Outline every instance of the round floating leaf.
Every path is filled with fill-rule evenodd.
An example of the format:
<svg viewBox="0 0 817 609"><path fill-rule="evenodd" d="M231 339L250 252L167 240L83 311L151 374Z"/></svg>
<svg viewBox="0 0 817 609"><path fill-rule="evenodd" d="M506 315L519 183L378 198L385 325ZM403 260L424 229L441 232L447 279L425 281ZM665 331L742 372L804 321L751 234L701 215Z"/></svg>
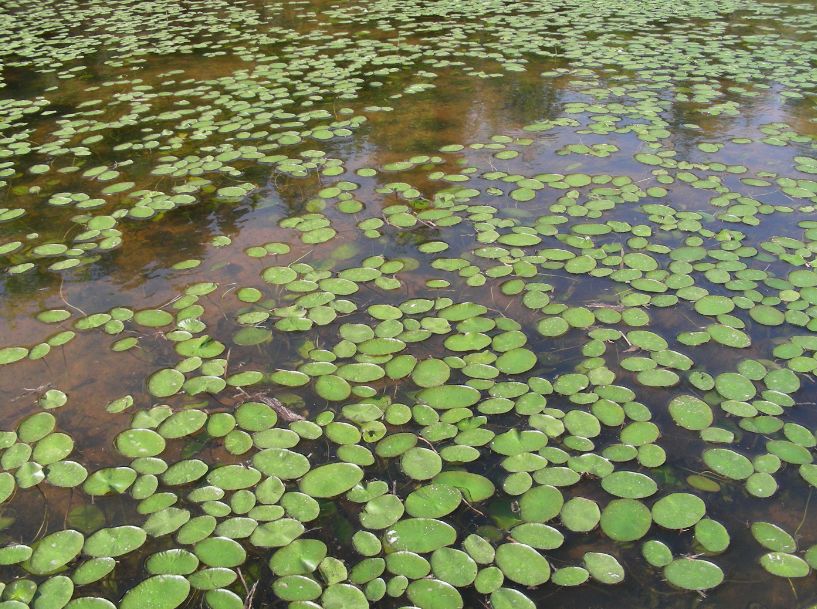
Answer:
<svg viewBox="0 0 817 609"><path fill-rule="evenodd" d="M49 483L55 486L66 488L72 488L81 484L87 479L88 473L86 469L78 463L71 461L59 461L48 465L46 473L46 478Z"/></svg>
<svg viewBox="0 0 817 609"><path fill-rule="evenodd" d="M136 311L132 319L137 324L149 327L158 327L165 326L171 323L174 319L172 315L166 311L155 309Z"/></svg>
<svg viewBox="0 0 817 609"><path fill-rule="evenodd" d="M301 491L310 496L317 498L328 498L337 496L351 489L363 479L364 474L359 466L349 463L334 463L321 466L311 470L303 477L299 484Z"/></svg>
<svg viewBox="0 0 817 609"><path fill-rule="evenodd" d="M205 595L205 599L207 604L210 609L243 609L244 605L244 600L239 596L230 590L217 588L208 590Z"/></svg>
<svg viewBox="0 0 817 609"><path fill-rule="evenodd" d="M442 460L438 453L432 450L424 448L412 447L402 454L401 461L401 467L406 474L413 479L418 480L427 480L432 478L438 474L442 469Z"/></svg>
<svg viewBox="0 0 817 609"><path fill-rule="evenodd" d="M56 419L51 413L41 412L30 416L23 420L18 426L17 433L20 441L31 444L40 440L53 431L56 424Z"/></svg>
<svg viewBox="0 0 817 609"><path fill-rule="evenodd" d="M698 431L709 427L713 421L713 414L711 409L705 402L691 395L684 395L674 398L669 405L669 412L676 424L686 429Z"/></svg>
<svg viewBox="0 0 817 609"><path fill-rule="evenodd" d="M763 568L770 573L779 577L794 578L804 577L810 574L810 568L807 562L798 556L782 552L770 552L761 557L760 562Z"/></svg>
<svg viewBox="0 0 817 609"><path fill-rule="evenodd" d="M615 496L623 498L636 499L648 497L654 494L658 489L657 483L648 476L637 472L623 471L618 471L605 476L601 481L602 488L609 493Z"/></svg>
<svg viewBox="0 0 817 609"><path fill-rule="evenodd" d="M733 301L729 298L723 296L713 295L707 295L695 302L695 310L703 315L716 316L729 313L735 308Z"/></svg>
<svg viewBox="0 0 817 609"><path fill-rule="evenodd" d="M562 507L560 515L563 524L570 530L576 532L588 532L595 528L598 523L601 515L598 505L592 500L581 497L574 497L565 503Z"/></svg>
<svg viewBox="0 0 817 609"><path fill-rule="evenodd" d="M559 514L564 503L564 499L561 492L553 486L543 485L532 489L523 494L520 500L520 512L523 519L530 522L545 522L553 518Z"/></svg>
<svg viewBox="0 0 817 609"><path fill-rule="evenodd" d="M490 597L491 605L494 609L536 609L535 603L520 591L510 588L501 587L491 593Z"/></svg>
<svg viewBox="0 0 817 609"><path fill-rule="evenodd" d="M72 575L72 579L75 584L79 586L86 585L100 580L109 575L114 569L116 565L116 561L110 557L100 557L98 558L93 558L84 562L75 569Z"/></svg>
<svg viewBox="0 0 817 609"><path fill-rule="evenodd" d="M442 385L425 389L418 394L418 399L436 409L444 410L458 408L466 408L475 404L480 400L480 392L472 387L463 385Z"/></svg>
<svg viewBox="0 0 817 609"><path fill-rule="evenodd" d="M495 365L498 370L505 374L520 374L530 370L536 365L537 361L536 355L532 351L522 348L516 348L505 352L496 360Z"/></svg>
<svg viewBox="0 0 817 609"><path fill-rule="evenodd" d="M184 383L185 379L184 375L176 369L163 369L154 373L148 380L148 391L155 397L163 398L175 395L181 388Z"/></svg>
<svg viewBox="0 0 817 609"><path fill-rule="evenodd" d="M405 504L406 510L412 517L439 518L453 512L460 504L462 500L462 492L456 487L443 484L429 484L418 488L410 493L406 499Z"/></svg>
<svg viewBox="0 0 817 609"><path fill-rule="evenodd" d="M428 518L411 518L400 521L386 531L383 538L388 547L395 551L403 550L420 553L432 552L440 548L453 544L456 539L456 532L453 527L441 521Z"/></svg>
<svg viewBox="0 0 817 609"><path fill-rule="evenodd" d="M146 531L134 526L121 526L102 529L90 536L85 542L83 549L84 553L93 557L115 557L123 555L135 550L143 545L147 537Z"/></svg>
<svg viewBox="0 0 817 609"><path fill-rule="evenodd" d="M767 522L756 522L751 525L751 532L754 538L762 545L766 548L775 552L782 552L787 553L794 552L797 548L795 540L790 534L778 526Z"/></svg>
<svg viewBox="0 0 817 609"><path fill-rule="evenodd" d="M723 581L724 577L722 570L715 564L704 560L688 558L683 558L675 560L665 567L664 575L669 582L677 587L688 590L706 590L716 587Z"/></svg>
<svg viewBox="0 0 817 609"><path fill-rule="evenodd" d="M74 442L68 435L61 433L51 433L37 443L34 448L32 455L32 459L41 465L46 466L57 462L68 456L72 451L74 447Z"/></svg>
<svg viewBox="0 0 817 609"><path fill-rule="evenodd" d="M558 529L541 523L525 523L514 527L511 531L511 536L515 540L540 550L551 550L560 547L564 541L564 536Z"/></svg>
<svg viewBox="0 0 817 609"><path fill-rule="evenodd" d="M351 388L348 382L344 379L336 375L328 374L318 377L315 386L315 390L318 395L324 399L331 401L342 401L349 397L351 393Z"/></svg>
<svg viewBox="0 0 817 609"><path fill-rule="evenodd" d="M74 591L74 584L71 579L63 575L60 575L51 577L38 586L32 607L35 609L60 609L68 603L73 595Z"/></svg>
<svg viewBox="0 0 817 609"><path fill-rule="evenodd" d="M591 576L598 581L605 584L617 584L624 580L625 575L623 567L620 564L613 556L604 553L588 552L584 554L584 563Z"/></svg>
<svg viewBox="0 0 817 609"><path fill-rule="evenodd" d="M18 544L14 544L0 548L0 566L5 566L17 564L26 561L32 554L33 550L29 546Z"/></svg>
<svg viewBox="0 0 817 609"><path fill-rule="evenodd" d="M721 373L715 379L715 386L718 392L726 399L740 401L746 401L752 399L756 394L756 389L753 383L744 376L736 373Z"/></svg>
<svg viewBox="0 0 817 609"><path fill-rule="evenodd" d="M219 467L210 471L206 478L209 483L223 490L237 490L251 487L257 484L262 477L261 472L251 467L234 464ZM308 462L303 470L303 455L282 449L269 449L258 453L254 457L255 463L263 472L263 468L258 463L266 465L267 461L274 462L277 456L281 460L280 467L285 470L291 461L297 462L299 466L295 471L300 472L294 477L298 477L308 469ZM275 475L269 473L266 475Z"/></svg>
<svg viewBox="0 0 817 609"><path fill-rule="evenodd" d="M463 601L458 591L451 585L445 582L434 579L420 579L409 584L406 592L412 603L421 609L463 609Z"/></svg>
<svg viewBox="0 0 817 609"><path fill-rule="evenodd" d="M754 467L748 458L736 452L729 449L714 448L704 451L703 455L703 459L707 466L717 473L729 478L736 480L742 480L747 478L754 473Z"/></svg>
<svg viewBox="0 0 817 609"><path fill-rule="evenodd" d="M422 388L429 388L444 385L450 377L450 368L444 361L437 359L431 358L420 361L414 368L411 374L413 382Z"/></svg>
<svg viewBox="0 0 817 609"><path fill-rule="evenodd" d="M713 553L719 553L725 551L729 545L730 539L728 532L722 524L716 521L706 518L704 518L695 525L695 540L707 551Z"/></svg>
<svg viewBox="0 0 817 609"><path fill-rule="evenodd" d="M493 496L495 491L495 487L489 479L481 475L465 471L458 471L451 470L444 471L434 477L433 482L442 485L446 485L455 487L461 491L463 497L468 501L472 503L480 502Z"/></svg>
<svg viewBox="0 0 817 609"><path fill-rule="evenodd" d="M166 443L164 438L156 432L150 429L131 429L123 432L118 435L115 441L116 448L123 455L131 458L156 456L164 451Z"/></svg>
<svg viewBox="0 0 817 609"><path fill-rule="evenodd" d="M577 586L583 584L589 579L590 575L588 571L581 567L573 566L559 569L554 572L551 579L553 583L562 586Z"/></svg>
<svg viewBox="0 0 817 609"><path fill-rule="evenodd" d="M664 528L673 529L683 529L692 527L703 517L706 511L705 503L699 497L686 493L673 493L662 498L655 503L652 508L652 515L655 522Z"/></svg>
<svg viewBox="0 0 817 609"><path fill-rule="evenodd" d="M749 309L749 316L756 322L762 325L769 326L777 326L782 325L785 321L785 315L777 309L768 305L758 304Z"/></svg>
<svg viewBox="0 0 817 609"><path fill-rule="evenodd" d="M78 531L69 529L52 533L41 539L33 545L33 553L23 566L29 572L36 575L45 575L55 572L73 560L81 552L84 541L83 535Z"/></svg>
<svg viewBox="0 0 817 609"><path fill-rule="evenodd" d="M617 499L610 502L603 510L600 521L602 530L607 536L616 541L623 542L635 541L645 536L651 527L652 519L650 510L641 502L633 499Z"/></svg>
<svg viewBox="0 0 817 609"><path fill-rule="evenodd" d="M399 497L390 494L386 494L375 498L367 502L363 510L360 515L361 524L368 529L381 529L389 527L401 518L405 510L404 506Z"/></svg>
<svg viewBox="0 0 817 609"><path fill-rule="evenodd" d="M281 518L272 522L264 523L260 524L253 532L250 538L251 543L258 547L282 547L286 546L302 535L305 530L304 524L292 518Z"/></svg>
<svg viewBox="0 0 817 609"><path fill-rule="evenodd" d="M246 553L243 547L237 541L224 537L211 537L198 543L194 547L194 551L197 557L205 564L212 567L237 567L244 563L246 557Z"/></svg>
<svg viewBox="0 0 817 609"><path fill-rule="evenodd" d="M0 348L0 365L10 364L21 360L27 356L30 351L24 347L6 347L4 348Z"/></svg>
<svg viewBox="0 0 817 609"><path fill-rule="evenodd" d="M307 458L299 453L280 448L271 448L260 451L253 456L253 463L261 473L270 476L275 476L283 480L301 478L310 468L310 464ZM232 476L225 471L225 480L216 485L226 489L229 488L224 484L231 484L228 479ZM247 488L258 481L252 482L248 479L249 484L240 488ZM207 477L210 482L215 484L211 478L213 472ZM224 467L219 469L224 472Z"/></svg>
<svg viewBox="0 0 817 609"><path fill-rule="evenodd" d="M470 585L475 579L477 575L477 564L467 553L451 548L441 548L433 553L431 559L431 563L434 575L442 581L457 587L462 587Z"/></svg>
<svg viewBox="0 0 817 609"><path fill-rule="evenodd" d="M368 609L369 605L368 601L363 593L356 587L350 584L338 583L329 586L325 589L321 598L321 606L325 609Z"/></svg>
<svg viewBox="0 0 817 609"><path fill-rule="evenodd" d="M547 582L550 577L550 566L546 559L533 548L525 544L517 543L507 543L499 546L496 551L496 564L508 579L516 583L527 586L536 586Z"/></svg>
<svg viewBox="0 0 817 609"><path fill-rule="evenodd" d="M656 567L664 567L668 565L672 562L673 558L672 552L668 546L662 542L655 540L649 540L642 545L642 554L650 565Z"/></svg>
<svg viewBox="0 0 817 609"><path fill-rule="evenodd" d="M184 509L169 507L151 514L143 526L145 532L154 537L160 537L174 532L187 523L190 519L190 512ZM213 523L213 529L216 524ZM213 531L207 531L208 534Z"/></svg>
<svg viewBox="0 0 817 609"><path fill-rule="evenodd" d="M751 339L747 334L734 327L721 324L712 324L706 328L708 335L716 342L727 347L738 348L748 348L751 344ZM698 337L702 339L705 337Z"/></svg>
<svg viewBox="0 0 817 609"><path fill-rule="evenodd" d="M156 575L141 582L127 592L122 599L119 606L120 609L174 609L182 604L186 600L190 590L190 583L183 577L175 575Z"/></svg>
<svg viewBox="0 0 817 609"><path fill-rule="evenodd" d="M154 554L149 557L146 562L146 568L149 573L153 575L188 575L194 572L199 566L199 559L192 553L186 550L179 548L161 551Z"/></svg>

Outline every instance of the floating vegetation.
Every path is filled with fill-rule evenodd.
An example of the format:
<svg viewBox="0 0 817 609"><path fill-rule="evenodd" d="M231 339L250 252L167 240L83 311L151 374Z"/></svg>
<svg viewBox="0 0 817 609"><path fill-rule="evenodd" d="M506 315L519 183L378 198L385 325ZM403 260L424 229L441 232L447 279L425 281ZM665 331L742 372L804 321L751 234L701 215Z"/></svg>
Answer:
<svg viewBox="0 0 817 609"><path fill-rule="evenodd" d="M817 481L814 373L817 369L817 94L814 65L817 18L809 2L435 2L310 3L299 1L42 2L34 6L10 0L0 11L0 267L5 331L0 349L0 609L174 609L192 603L213 609L285 606L294 609L362 609L380 607L530 609L552 603L565 607L813 607L817 600L817 543L810 504Z"/></svg>

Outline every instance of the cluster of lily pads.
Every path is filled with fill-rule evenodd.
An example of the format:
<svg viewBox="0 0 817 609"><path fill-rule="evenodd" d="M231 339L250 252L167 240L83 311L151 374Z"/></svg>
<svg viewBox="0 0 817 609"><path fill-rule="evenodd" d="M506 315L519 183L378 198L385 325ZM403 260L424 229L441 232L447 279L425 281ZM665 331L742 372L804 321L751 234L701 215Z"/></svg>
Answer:
<svg viewBox="0 0 817 609"><path fill-rule="evenodd" d="M740 573L784 582L801 602L816 601L817 539L809 523L809 501L817 480L817 423L812 396L817 365L817 221L817 149L814 65L817 18L809 2L620 2L378 1L337 4L290 2L51 1L30 5L11 0L0 7L0 261L9 293L61 283L36 313L26 340L0 346L2 381L32 372L47 380L29 406L3 405L0 441L0 609L175 609L189 602L230 609L286 603L290 609L361 609L377 607L533 609L557 590L567 606L571 588L647 581L690 602L694 593L727 594ZM509 113L530 84L533 109L494 133L476 124L457 141L389 141L382 156L368 152L398 122L408 135L416 106L437 105L464 82L476 97L509 86ZM140 238L192 219L184 238L200 247L158 261L170 299L158 302L123 289L115 304L71 303L62 286L82 285L140 250ZM82 352L90 344L140 381L131 388L95 399L93 424L105 432L104 454L93 456L77 399L84 379L51 376L62 355L99 366ZM242 229L198 236L210 214L250 219ZM56 515L33 527L14 519L39 501Z"/></svg>

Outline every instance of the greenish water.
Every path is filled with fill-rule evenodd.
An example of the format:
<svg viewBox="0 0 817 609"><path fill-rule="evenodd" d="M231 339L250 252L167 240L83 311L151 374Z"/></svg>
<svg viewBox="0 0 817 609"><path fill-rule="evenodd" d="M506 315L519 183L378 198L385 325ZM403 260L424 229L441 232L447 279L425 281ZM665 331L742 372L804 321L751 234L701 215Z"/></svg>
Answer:
<svg viewBox="0 0 817 609"><path fill-rule="evenodd" d="M817 482L817 273L811 269L817 248L817 5L809 1L426 2L88 1L26 3L8 0L0 12L0 609L139 609L283 607L290 609L459 608L810 609L817 603L817 530L812 496Z"/></svg>

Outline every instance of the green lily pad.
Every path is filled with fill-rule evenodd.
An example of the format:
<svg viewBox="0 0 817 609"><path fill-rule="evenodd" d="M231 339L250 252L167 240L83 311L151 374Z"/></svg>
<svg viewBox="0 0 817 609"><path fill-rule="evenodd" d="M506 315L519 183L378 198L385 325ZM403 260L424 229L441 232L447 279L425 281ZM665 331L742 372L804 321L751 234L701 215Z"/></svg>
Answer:
<svg viewBox="0 0 817 609"><path fill-rule="evenodd" d="M698 431L709 427L712 423L714 418L711 408L705 402L691 395L684 395L674 398L669 405L669 412L676 424L686 429Z"/></svg>
<svg viewBox="0 0 817 609"><path fill-rule="evenodd" d="M442 469L442 460L438 453L427 448L413 447L404 452L401 457L401 467L406 474L413 479L418 480L429 480L438 474Z"/></svg>
<svg viewBox="0 0 817 609"><path fill-rule="evenodd" d="M190 589L190 583L183 577L176 575L155 575L141 582L126 592L119 605L120 609L134 609L148 607L152 609L174 609L179 606L187 599Z"/></svg>
<svg viewBox="0 0 817 609"><path fill-rule="evenodd" d="M791 553L795 551L797 546L794 538L779 526L766 522L756 522L751 525L751 532L754 538L762 545L766 548L775 552Z"/></svg>
<svg viewBox="0 0 817 609"><path fill-rule="evenodd" d="M607 504L601 515L600 523L603 532L612 539L619 542L628 542L640 539L646 535L652 525L652 518L649 508L639 501L632 499L616 499Z"/></svg>
<svg viewBox="0 0 817 609"><path fill-rule="evenodd" d="M726 399L740 401L746 401L751 399L755 396L757 392L753 383L744 376L736 373L721 373L715 379L715 386L718 392Z"/></svg>
<svg viewBox="0 0 817 609"><path fill-rule="evenodd" d="M593 530L599 522L601 514L598 505L592 500L581 497L574 497L565 503L562 507L560 515L563 524L570 530L576 532L587 532Z"/></svg>
<svg viewBox="0 0 817 609"><path fill-rule="evenodd" d="M128 525L117 527L101 529L86 539L83 549L84 554L94 557L117 557L136 550L143 545L147 537L145 531L137 527Z"/></svg>
<svg viewBox="0 0 817 609"><path fill-rule="evenodd" d="M664 576L673 585L686 590L705 590L713 588L721 584L724 578L722 570L715 564L704 560L688 558L682 558L675 560L664 568Z"/></svg>
<svg viewBox="0 0 817 609"><path fill-rule="evenodd" d="M472 387L463 385L442 385L425 389L418 394L418 399L435 409L444 410L458 408L465 408L476 404L480 397L480 392Z"/></svg>
<svg viewBox="0 0 817 609"><path fill-rule="evenodd" d="M174 369L163 369L154 373L148 380L148 391L155 397L163 398L175 395L181 389L185 379L184 375L180 372Z"/></svg>
<svg viewBox="0 0 817 609"><path fill-rule="evenodd" d="M211 567L237 567L244 563L246 557L246 553L243 547L237 541L224 537L210 537L201 541L194 546L194 552L199 559L205 564Z"/></svg>
<svg viewBox="0 0 817 609"><path fill-rule="evenodd" d="M422 388L429 388L444 385L448 380L451 373L450 368L444 361L437 359L431 358L420 361L414 368L411 374L413 382Z"/></svg>
<svg viewBox="0 0 817 609"><path fill-rule="evenodd" d="M705 450L703 454L703 459L707 466L714 471L726 477L736 480L742 480L747 478L754 473L754 467L748 458L730 449L716 448Z"/></svg>
<svg viewBox="0 0 817 609"><path fill-rule="evenodd" d="M516 583L527 586L535 586L543 584L549 580L551 571L548 561L535 549L525 544L519 543L507 543L499 546L496 551L496 564L508 579Z"/></svg>
<svg viewBox="0 0 817 609"><path fill-rule="evenodd" d="M427 518L411 518L400 521L386 531L383 538L386 545L394 551L402 550L420 553L432 552L437 549L452 545L456 539L456 533L453 527L438 520Z"/></svg>
<svg viewBox="0 0 817 609"><path fill-rule="evenodd" d="M356 587L350 584L338 583L329 586L325 589L321 598L321 606L325 609L368 609L369 603L364 594Z"/></svg>
<svg viewBox="0 0 817 609"><path fill-rule="evenodd" d="M652 507L652 515L655 522L664 528L673 529L683 529L692 527L703 517L706 511L705 503L698 497L688 493L673 493L658 500Z"/></svg>
<svg viewBox="0 0 817 609"><path fill-rule="evenodd" d="M506 352L499 356L495 364L498 370L505 374L520 374L529 371L536 365L537 361L536 355L532 351L522 348L517 348Z"/></svg>
<svg viewBox="0 0 817 609"><path fill-rule="evenodd" d="M490 599L492 607L496 609L535 609L536 604L523 593L515 589L500 587L491 593Z"/></svg>
<svg viewBox="0 0 817 609"><path fill-rule="evenodd" d="M618 471L605 476L601 481L602 488L609 493L617 497L633 499L639 499L651 496L657 492L658 488L657 484L649 476L637 472L623 471Z"/></svg>
<svg viewBox="0 0 817 609"><path fill-rule="evenodd" d="M605 553L587 552L584 556L584 565L593 578L603 584L616 584L622 582L625 577L624 569L615 557Z"/></svg>
<svg viewBox="0 0 817 609"><path fill-rule="evenodd" d="M126 457L134 458L139 457L150 457L158 455L164 451L166 444L165 439L155 431L148 429L131 429L123 432L117 436L115 443L117 450Z"/></svg>
<svg viewBox="0 0 817 609"><path fill-rule="evenodd" d="M719 522L706 518L704 518L695 525L695 539L707 552L714 553L720 553L726 550L730 542L730 537L726 528Z"/></svg>
<svg viewBox="0 0 817 609"><path fill-rule="evenodd" d="M761 566L767 571L773 575L789 578L796 578L808 576L811 570L807 562L798 556L781 552L771 552L762 556L760 560Z"/></svg>
<svg viewBox="0 0 817 609"><path fill-rule="evenodd" d="M450 607L454 609L459 609L463 607L463 601L458 591L453 586L446 582L432 579L423 579L411 583L408 587L407 592L410 600L422 609L442 609Z"/></svg>
<svg viewBox="0 0 817 609"><path fill-rule="evenodd" d="M46 575L57 571L77 557L82 549L85 537L78 531L69 529L52 533L41 539L33 546L33 553L23 566L29 572L36 575Z"/></svg>
<svg viewBox="0 0 817 609"><path fill-rule="evenodd" d="M337 496L351 489L363 479L364 473L358 466L350 463L335 463L321 466L311 470L303 477L299 484L301 491L310 496L318 498L328 498Z"/></svg>

